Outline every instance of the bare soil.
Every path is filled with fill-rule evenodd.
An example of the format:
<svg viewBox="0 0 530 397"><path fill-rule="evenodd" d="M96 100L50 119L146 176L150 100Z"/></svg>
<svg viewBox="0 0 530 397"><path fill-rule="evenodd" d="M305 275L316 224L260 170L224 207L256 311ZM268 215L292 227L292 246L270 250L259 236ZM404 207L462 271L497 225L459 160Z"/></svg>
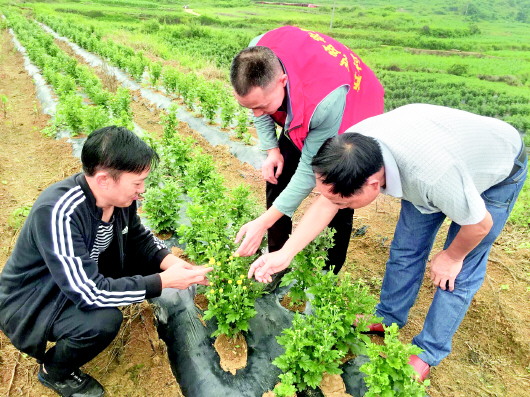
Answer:
<svg viewBox="0 0 530 397"><path fill-rule="evenodd" d="M432 397L505 396L527 396L530 385L530 330L528 326L530 303L528 287L530 283L530 250L521 245L528 241L528 231L518 230L508 226L492 249L486 281L474 300L468 313L454 339L452 354L431 372L431 385L428 391ZM7 97L6 115L0 108L0 269L6 261L15 243L17 231L8 226L8 218L15 209L32 203L43 189L80 169L79 161L72 157L72 149L67 142L43 137L40 133L49 118L41 113L35 95L34 85L24 70L21 56L14 51L8 35L2 30L0 41L0 94ZM103 383L110 396L182 396L180 390L171 372L164 343L159 340L154 324L154 318L150 305L145 303L124 309L125 320L119 335L111 346L84 368ZM381 197L372 205L356 212L354 227L368 226L366 234L351 239L347 262L342 271L364 279L371 285L374 294L378 294L393 231L398 216L399 202L389 197ZM36 378L37 366L34 360L19 353L0 331L0 395L37 397L52 396L52 392L40 385ZM215 157L218 170L225 178L229 187L247 183L260 203L264 204L264 186L259 171L233 158L225 147L212 147L197 133L182 122L178 129L184 136L192 136L205 151ZM409 322L401 332L402 341L409 342L420 330L434 292L427 279L422 287L416 304L411 311ZM134 94L138 101L133 104L135 120L143 129L160 133L159 111L142 102L139 94ZM317 196L314 192L303 204L303 209ZM296 213L295 220L299 219L301 210ZM434 249L441 247L441 238Z"/></svg>
<svg viewBox="0 0 530 397"><path fill-rule="evenodd" d="M325 397L351 397L351 395L346 392L346 388L343 380L340 375L335 375L325 374L320 385L320 388Z"/></svg>
<svg viewBox="0 0 530 397"><path fill-rule="evenodd" d="M291 298L288 294L287 294L282 297L282 298L280 302L281 306L291 311L301 313L305 310L306 306L306 302L302 302L298 304L294 304Z"/></svg>
<svg viewBox="0 0 530 397"><path fill-rule="evenodd" d="M232 374L235 375L238 370L246 367L247 363L248 346L244 334L239 333L231 338L223 334L217 337L214 343L214 347L220 358L220 365L223 370Z"/></svg>

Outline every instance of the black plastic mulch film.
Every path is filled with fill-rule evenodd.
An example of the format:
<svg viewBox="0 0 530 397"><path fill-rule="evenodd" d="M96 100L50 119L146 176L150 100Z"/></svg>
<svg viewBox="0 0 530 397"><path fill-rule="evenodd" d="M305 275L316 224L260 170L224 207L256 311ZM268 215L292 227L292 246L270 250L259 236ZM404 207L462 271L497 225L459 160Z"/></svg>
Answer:
<svg viewBox="0 0 530 397"><path fill-rule="evenodd" d="M291 327L294 314L280 305L279 300L287 291L289 287L283 287L257 299L255 306L258 313L250 322L250 329L246 336L248 347L248 362L245 368L237 371L235 375L224 371L219 364L219 357L213 346L215 339L210 336L216 329L215 321L208 321L206 328L198 318L203 313L194 304L195 289L181 290L165 289L161 297L150 301L155 304L159 335L168 347L168 354L172 369L185 397L261 397L263 393L273 389L279 381L278 376L282 372L271 363L275 358L283 353L283 347L277 343L276 338L283 329ZM362 379L364 375L359 372L359 367L369 359L362 356L351 360L342 366L347 393L355 397L364 395L367 389ZM297 397L324 396L319 389L297 393Z"/></svg>

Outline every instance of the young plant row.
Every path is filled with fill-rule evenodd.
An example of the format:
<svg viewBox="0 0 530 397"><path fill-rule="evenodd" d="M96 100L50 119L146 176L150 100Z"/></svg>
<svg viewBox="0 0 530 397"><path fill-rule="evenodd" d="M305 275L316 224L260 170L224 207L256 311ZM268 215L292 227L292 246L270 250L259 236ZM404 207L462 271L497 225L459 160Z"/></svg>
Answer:
<svg viewBox="0 0 530 397"><path fill-rule="evenodd" d="M285 353L274 360L273 364L280 368L283 372L279 377L281 382L275 387L274 392L277 397L289 397L307 388L315 388L319 386L325 373L332 374L339 374L343 372L340 367L346 359L358 355L367 355L371 360L359 368L367 375L364 379L369 391L366 396L424 396L427 383L420 384L415 381L413 375L414 371L408 363L410 354L418 354L420 349L414 346L402 344L397 338L397 326L390 327L386 330L385 345L381 346L372 342L368 336L361 332L368 330L368 325L382 320L374 316L376 300L369 292L368 286L361 280L355 281L347 274L340 278L331 271L326 273L322 272L326 259L326 252L332 244L333 232L328 229L323 233L303 251L296 256L292 264L293 270L285 275L282 281L283 286L294 282L289 291L292 301L310 301L312 310L308 315L295 314L292 327L284 330L281 336L277 337L278 343L284 347Z"/></svg>
<svg viewBox="0 0 530 397"><path fill-rule="evenodd" d="M516 87L495 87L499 89L488 88L492 83L471 83L460 77L450 76L438 76L434 74L405 72L380 71L378 75L387 93L385 97L385 107L387 111L409 103L428 103L452 107L482 115L501 119L511 124L523 134L527 145L530 146L530 95L522 95L522 91Z"/></svg>
<svg viewBox="0 0 530 397"><path fill-rule="evenodd" d="M257 283L245 277L253 258L235 257L231 255L235 250L234 237L240 226L257 216L257 207L252 200L249 189L241 185L229 191L224 185L224 180L216 171L212 157L203 153L192 140L181 138L176 131L178 124L176 116L176 108L172 108L164 118L164 132L160 142L151 138L151 144L159 154L161 159L159 165L151 174L148 179L142 207L150 226L156 231L174 233L185 246L185 254L197 264L204 264L215 267L209 274L210 285L205 289L209 304L204 317L205 320L215 319L217 326L214 336L223 334L232 338L238 333L248 331L249 321L255 315L254 302L263 290Z"/></svg>
<svg viewBox="0 0 530 397"><path fill-rule="evenodd" d="M252 140L248 129L249 121L247 109L239 109L227 85L220 81L206 79L200 75L189 71L185 72L178 68L166 65L149 59L140 51L136 51L130 47L115 42L109 39L104 40L93 27L80 26L75 24L71 24L60 18L46 15L37 17L40 21L86 50L96 54L107 60L112 64L127 72L136 80L140 82L145 80L155 88L160 84L168 94L179 96L190 111L200 110L202 114L210 123L219 122L222 128L235 128L236 136L249 145Z"/></svg>
<svg viewBox="0 0 530 397"><path fill-rule="evenodd" d="M232 253L236 247L232 239L241 225L256 216L256 207L247 188L240 186L229 192L224 186L223 178L216 173L212 158L198 150L191 140L182 139L176 132L178 125L175 109L171 109L164 119L164 132L161 140L149 139L161 157L160 165L149 176L142 208L151 226L156 230L176 233L181 243L185 244L185 252L192 261L214 267L209 276L210 285L205 288L209 306L204 315L206 321L215 319L217 327L212 336L224 334L231 338L249 330L249 321L257 314L253 303L263 292L261 286L246 276L252 258L235 257ZM307 315L296 314L291 328L284 330L278 341L286 351L272 362L282 370L281 383L274 389L277 396L290 396L295 392L319 385L324 373L341 374L340 366L348 355L372 354L371 361L364 366L368 388L381 391L380 395L423 396L426 384L417 384L412 377L412 369L407 363L409 355L419 353L414 347L401 344L397 339L397 330L391 331L388 337L388 346L373 345L369 338L362 334L369 324L380 320L373 316L376 300L362 281L354 281L347 275L341 279L332 272L323 273L327 252L332 243L333 231L327 230L293 259L292 272L287 273L282 280L282 285L293 284L290 289L291 299L296 302L311 300L312 313ZM378 360L377 348L388 356L386 360Z"/></svg>
<svg viewBox="0 0 530 397"><path fill-rule="evenodd" d="M58 98L57 113L52 125L46 130L47 134L54 135L62 129L66 129L74 136L80 134L89 134L93 131L106 125L112 124L132 128L132 112L130 108L131 97L129 91L124 88L119 88L116 93L105 90L100 80L89 67L80 64L56 45L52 36L46 33L35 23L16 13L8 13L8 26L13 29L18 39L25 48L32 63L38 67L46 81L52 86ZM81 95L86 95L92 104L86 103ZM82 93L78 91L78 87L82 88Z"/></svg>

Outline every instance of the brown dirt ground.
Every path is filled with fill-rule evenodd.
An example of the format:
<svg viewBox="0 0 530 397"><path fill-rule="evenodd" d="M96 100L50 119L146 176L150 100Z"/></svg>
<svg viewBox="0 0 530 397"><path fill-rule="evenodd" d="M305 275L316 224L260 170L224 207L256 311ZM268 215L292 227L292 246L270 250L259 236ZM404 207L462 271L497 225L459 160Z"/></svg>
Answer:
<svg viewBox="0 0 530 397"><path fill-rule="evenodd" d="M431 386L428 391L432 397L471 396L526 396L530 385L529 365L530 353L529 308L530 249L520 247L528 238L528 232L508 227L492 250L487 278L482 288L477 294L467 315L454 339L452 354L431 372ZM17 233L6 224L10 214L17 208L31 203L45 187L79 170L79 161L71 156L71 148L66 142L45 138L40 133L49 118L40 113L32 81L24 71L21 56L14 51L8 36L2 30L0 42L0 95L8 96L6 118L0 109L0 261L2 267L14 245ZM172 375L163 342L159 340L154 327L152 311L148 303L126 308L124 325L116 341L85 368L106 386L109 396L182 396ZM373 287L374 293L378 293L394 225L397 219L399 202L382 196L375 204L356 212L355 227L369 226L365 235L352 238L347 263L344 270L364 279ZM18 353L5 336L0 332L0 394L8 396L52 396L51 392L36 381L37 367L34 360ZM264 188L258 171L234 159L224 147L210 147L198 134L182 123L179 129L183 135L194 137L203 149L216 158L219 172L223 174L230 187L243 182L250 185L258 200L263 204ZM407 343L420 330L433 293L432 287L426 281L410 314L409 324L402 329L402 340ZM160 133L158 111L140 101L133 104L135 120L142 128ZM312 194L304 203L305 208L316 195Z"/></svg>

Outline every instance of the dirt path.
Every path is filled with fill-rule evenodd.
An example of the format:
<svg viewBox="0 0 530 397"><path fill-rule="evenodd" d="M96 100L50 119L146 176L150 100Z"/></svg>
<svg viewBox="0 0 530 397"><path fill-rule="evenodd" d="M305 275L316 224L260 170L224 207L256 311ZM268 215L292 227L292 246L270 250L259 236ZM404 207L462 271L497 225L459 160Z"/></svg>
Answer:
<svg viewBox="0 0 530 397"><path fill-rule="evenodd" d="M200 16L200 14L196 12L191 9L187 8L184 8L184 11L187 13L191 14L195 16Z"/></svg>
<svg viewBox="0 0 530 397"><path fill-rule="evenodd" d="M79 161L72 156L72 146L64 141L55 141L43 136L40 132L46 125L48 116L42 114L36 97L33 82L24 71L22 58L13 48L10 37L6 31L1 31L0 66L0 95L7 96L7 109L0 116L0 248L0 268L4 265L16 239L16 232L6 222L13 211L26 205L31 205L42 190L51 184L80 169ZM45 390L36 384L36 365L34 361L21 355L11 345L2 333L0 333L0 395L21 395L31 391L28 395L41 395Z"/></svg>
<svg viewBox="0 0 530 397"><path fill-rule="evenodd" d="M529 308L528 291L530 267L530 249L519 246L528 239L526 234L509 229L493 248L486 282L477 295L454 341L454 352L438 367L432 370L430 395L434 397L461 396L525 396L530 386L528 370L530 353ZM7 219L13 210L33 201L44 187L78 170L79 162L71 156L70 144L41 137L40 130L45 126L47 118L39 113L32 82L24 71L21 56L13 52L11 42L2 31L0 57L0 94L8 97L7 119L0 113L0 236L0 268L5 262L16 237L7 224ZM125 324L115 343L86 367L107 387L109 396L180 396L179 389L171 373L164 345L158 338L152 322L153 317L148 304L127 310ZM374 293L378 292L398 211L398 201L383 197L376 204L356 212L355 228L368 225L367 234L352 238L345 270L368 281L373 287ZM0 332L0 395L42 396L51 394L35 380L36 368L34 360L21 356ZM195 132L182 122L179 129L182 135L192 136L205 151L215 157L219 172L224 175L230 187L244 182L250 185L259 202L263 204L264 187L258 171L247 165L242 165L222 147L212 148ZM411 312L409 324L402 330L402 340L408 342L420 329L433 292L428 283L424 283L417 303ZM158 111L142 101L138 94L139 101L133 104L135 120L145 130L160 132ZM314 197L314 193L304 204L305 207Z"/></svg>

